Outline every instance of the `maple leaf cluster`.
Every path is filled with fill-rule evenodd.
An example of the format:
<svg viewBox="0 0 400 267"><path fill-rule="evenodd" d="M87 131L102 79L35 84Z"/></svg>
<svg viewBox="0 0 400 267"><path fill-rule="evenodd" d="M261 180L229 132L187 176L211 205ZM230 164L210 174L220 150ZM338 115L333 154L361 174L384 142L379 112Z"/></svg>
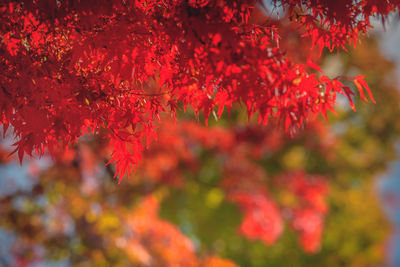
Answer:
<svg viewBox="0 0 400 267"><path fill-rule="evenodd" d="M269 18L265 23L254 22L252 14L263 4L253 0L217 0L211 1L157 0L103 1L73 1L28 1L1 1L0 6L0 115L4 133L11 124L16 137L15 150L22 161L24 154L43 154L47 149L52 153L56 148L70 145L87 132L97 134L104 129L113 151L112 159L121 177L140 161L143 149L154 137L154 122L160 119L160 113L168 113L174 116L179 108L190 106L198 116L202 112L207 120L212 113L219 118L225 110L245 107L250 117L258 113L259 121L265 124L272 118L279 120L289 132L302 126L309 117L332 110L338 93L345 95L352 104L353 91L342 83L343 77L329 79L311 59L304 63L294 62L280 47L280 34L284 32L285 24ZM311 40L321 53L323 48L344 48L347 43L355 44L360 33L367 33L370 16L379 15L384 19L387 14L398 9L400 1L352 0L330 1L326 0L272 1L275 6L282 6L286 12L286 17L299 32L303 32L302 38ZM354 80L363 100L365 89L370 92L361 75Z"/></svg>

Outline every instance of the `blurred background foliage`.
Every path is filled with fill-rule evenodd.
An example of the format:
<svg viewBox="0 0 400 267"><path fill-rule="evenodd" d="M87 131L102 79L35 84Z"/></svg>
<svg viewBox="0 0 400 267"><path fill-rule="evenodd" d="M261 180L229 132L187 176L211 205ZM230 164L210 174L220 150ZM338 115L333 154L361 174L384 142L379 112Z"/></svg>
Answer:
<svg viewBox="0 0 400 267"><path fill-rule="evenodd" d="M394 84L393 64L380 54L376 38L367 38L354 50L336 55L327 54L321 63L325 72L332 76L353 76L360 73L366 76L377 103L356 103L357 112L353 112L344 98L338 100L337 115L329 114L329 124L321 120L293 137L289 137L271 128L249 124L246 114L237 112L211 123L210 131L200 125L182 129L171 123L160 125L159 140L145 152L143 162L131 176L118 184L113 178L113 166L104 164L108 159L106 145L100 137L87 136L67 152L61 151L51 165L46 160L25 162L23 169L18 171L17 161L8 157L8 146L4 140L0 158L0 265L9 266L70 266L236 266L331 266L379 266L385 263L385 241L391 230L380 209L374 179L386 170L389 162L395 159L400 127L400 95ZM312 251L307 252L307 244L299 243L299 235L289 221L282 222L283 232L278 239L273 238L281 232L270 233L271 243L244 236L238 229L245 216L242 207L236 203L221 183L226 175L226 162L242 148L246 157L238 157L238 167L244 159L257 166L253 172L239 174L243 180L251 180L261 169L266 178L261 181L279 207L297 206L295 194L280 189L279 178L282 173L307 173L325 176L330 190L324 196L328 208L323 226L321 243ZM245 139L236 145L234 151L227 149L222 153L227 132L234 132L236 140ZM268 143L264 147L254 141L259 134L268 133L261 139ZM187 113L180 116L185 121L195 117ZM296 38L292 38L288 47L296 47ZM287 209L281 208L283 218ZM179 133L184 139L175 138ZM190 141L192 134L197 141ZM288 50L288 54L297 52Z"/></svg>

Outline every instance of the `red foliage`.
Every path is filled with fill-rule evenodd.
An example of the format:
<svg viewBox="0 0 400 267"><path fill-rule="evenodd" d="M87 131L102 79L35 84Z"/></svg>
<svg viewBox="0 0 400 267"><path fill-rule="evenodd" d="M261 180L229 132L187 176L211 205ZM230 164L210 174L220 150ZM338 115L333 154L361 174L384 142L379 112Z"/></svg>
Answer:
<svg viewBox="0 0 400 267"><path fill-rule="evenodd" d="M99 5L97 1L28 1L1 1L0 6L0 119L4 134L10 124L16 137L15 149L21 161L25 154L37 153L41 156L47 148L53 156L71 162L76 156L76 151L59 155L60 150L76 142L79 137L87 133L98 135L107 140L112 154L110 161L116 164L120 179L142 160L135 170L141 174L136 182L143 178L150 183L160 183L180 187L185 183L182 169L196 171L199 166L199 151L203 149L220 159L221 179L219 183L226 200L238 205L243 217L239 229L240 233L253 240L259 240L268 245L275 244L286 226L298 234L298 241L306 252L316 252L320 246L325 216L328 210L325 198L328 193L328 185L324 177L305 173L302 169L271 176L256 162L280 150L289 137L273 127L271 121L278 122L291 134L302 128L302 134L291 136L291 140L304 139L304 145L331 160L334 139L321 123L310 120L320 113L326 118L328 109L333 112L337 94L346 95L354 111L353 90L342 80L352 80L362 100L374 100L364 76L332 78L325 76L317 63L323 50L346 49L347 44L356 44L361 33L367 33L370 16L379 14L383 21L389 12L399 9L400 1L354 0L282 0L273 2L286 8L286 19L276 20L260 16L256 0L192 0L108 1ZM128 234L116 243L135 261L145 265L180 266L235 266L230 262L213 257L197 258L192 241L180 233L178 228L161 219L157 214L158 200L148 196L133 212L124 218L124 228ZM218 119L226 111L245 107L249 117L257 114L259 124L228 128L203 126L193 122L175 123L176 111L192 107L197 116L202 113L207 121L211 114ZM103 151L97 154L80 145L81 168L94 172L99 160L103 161ZM157 142L147 148L154 137L158 126ZM0 150L0 161L5 158Z"/></svg>
<svg viewBox="0 0 400 267"><path fill-rule="evenodd" d="M309 116L332 110L338 92L351 99L352 92L337 79L331 79L319 73L319 67L310 61L306 64L295 63L279 48L279 37L286 25L271 20L258 24L249 20L258 1L253 0L173 1L154 0L148 1L139 0L98 2L93 0L85 1L7 1L0 2L0 89L0 117L5 131L11 123L17 140L15 144L20 159L35 152L41 155L47 148L51 153L58 147L65 147L87 132L97 134L100 129L105 129L113 151L111 161L116 163L118 173L121 177L140 160L144 144L154 138L153 123L163 111L175 115L178 107L190 105L198 115L202 111L207 119L211 113L221 116L225 108L229 111L234 107L245 106L250 117L257 112L260 122L267 123L270 117L276 117L290 131L301 126ZM306 39L311 36L313 46L318 46L320 53L323 48L344 48L348 42L356 43L359 34L367 31L370 15L385 15L399 7L400 1L350 0L330 1L326 0L274 1L287 9L287 16ZM355 82L364 100L363 89L369 90L361 76L356 76ZM316 69L318 73L310 73L310 69Z"/></svg>
<svg viewBox="0 0 400 267"><path fill-rule="evenodd" d="M253 192L235 192L231 194L232 200L238 203L242 209L244 218L240 227L241 233L249 238L257 240L258 239L262 240L265 244L270 245L274 244L277 239L283 231L283 223L278 208L265 194Z"/></svg>
<svg viewBox="0 0 400 267"><path fill-rule="evenodd" d="M290 214L289 218L290 224L294 230L299 232L299 241L306 252L314 252L319 249L322 235L324 217L328 210L325 198L328 191L328 187L323 177L315 176L309 176L308 178L304 172L299 172L295 173L290 173L285 176L278 177L278 183L281 183L284 188L294 195L297 200L295 206L286 206L287 210Z"/></svg>

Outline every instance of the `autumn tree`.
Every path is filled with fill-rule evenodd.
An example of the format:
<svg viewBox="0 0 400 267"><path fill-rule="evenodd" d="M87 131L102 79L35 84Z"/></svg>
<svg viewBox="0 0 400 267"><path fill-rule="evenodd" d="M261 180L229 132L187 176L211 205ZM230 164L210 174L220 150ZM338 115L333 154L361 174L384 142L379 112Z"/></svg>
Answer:
<svg viewBox="0 0 400 267"><path fill-rule="evenodd" d="M334 148L340 142L325 124L314 120L319 113L327 119L328 111L334 112L334 105L339 94L344 96L355 111L356 94L363 100L373 97L363 76L348 77L340 72L335 79L323 73L319 65L323 56L335 51L346 54L350 44L356 46L360 36L366 34L370 26L370 17L377 16L384 21L390 12L398 11L399 1L348 0L334 1L275 1L269 6L257 1L137 1L106 1L100 5L95 1L2 1L0 5L0 34L1 38L0 108L4 135L10 125L16 139L15 150L22 162L24 155L43 154L48 150L56 162L55 167L42 175L40 184L32 194L41 196L43 188L52 188L50 179L60 179L59 196L50 199L60 212L73 218L87 250L75 250L61 224L53 233L44 232L36 220L27 226L22 218L15 227L32 229L22 238L28 252L33 240L29 233L34 231L37 242L58 247L68 243L72 253L80 253L74 262L82 262L91 257L118 264L135 263L142 266L160 265L209 266L221 266L222 260L207 254L197 257L192 243L173 226L158 217L157 210L165 186L178 190L211 186L208 204L218 206L221 201L237 208L242 216L235 228L248 239L272 246L284 233L285 223L293 231L304 252L313 253L320 249L324 220L329 208L326 202L329 187L327 179L334 171L329 165L336 156ZM134 176L118 193L117 208L114 204L111 184L86 190L85 182L100 162L110 177L119 176L118 181L136 165ZM316 162L326 169L316 171L301 164L302 147L314 153ZM11 226L16 215L7 198L3 203L7 227ZM226 127L206 126L186 119L192 115L207 122L211 116ZM216 174L200 176L204 158L218 159L209 163ZM284 12L281 19L265 15L262 11L280 7ZM241 121L242 116L259 122L237 126L230 121ZM109 197L93 210L90 201L98 200L102 194ZM78 138L89 133L93 141L77 143ZM160 247L157 242L176 238L176 242ZM83 194L71 194L70 187L80 187ZM105 245L110 242L119 243L119 251ZM70 177L70 186L63 187L63 176ZM132 191L147 197L131 198ZM136 208L124 207L124 202ZM347 163L339 161L338 168ZM158 226L155 232L150 226Z"/></svg>
<svg viewBox="0 0 400 267"><path fill-rule="evenodd" d="M115 162L120 178L140 160L143 147L154 138L154 122L165 113L175 116L177 110L190 106L197 115L204 114L206 123L211 113L217 118L226 110L245 108L250 118L257 113L259 121L265 124L275 117L288 131L293 132L312 116L332 110L338 93L345 95L352 105L353 92L344 82L346 77L328 78L313 61L327 47L329 51L345 49L348 43L356 44L360 34L367 33L371 16L379 16L384 21L388 13L397 10L399 1L345 0L339 2L325 1L273 1L272 6L282 6L289 21L284 23L268 18L261 20L251 14L263 3L255 1L153 1L106 1L100 5L95 1L1 1L1 74L0 78L1 120L5 130L12 124L16 139L16 150L21 160L25 154L43 154L46 149L50 152L76 142L77 138L87 132L97 134L104 129L112 151L111 162ZM307 39L312 50L305 52L307 61L298 62L285 54L280 36L289 28ZM362 99L366 99L364 89L373 98L362 76L355 76L354 82ZM318 49L317 55L311 56Z"/></svg>

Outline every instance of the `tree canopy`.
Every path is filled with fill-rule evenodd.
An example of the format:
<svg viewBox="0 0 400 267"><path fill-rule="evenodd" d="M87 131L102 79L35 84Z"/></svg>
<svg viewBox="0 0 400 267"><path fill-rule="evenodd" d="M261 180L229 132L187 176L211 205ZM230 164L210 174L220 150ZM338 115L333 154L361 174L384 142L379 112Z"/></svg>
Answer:
<svg viewBox="0 0 400 267"><path fill-rule="evenodd" d="M16 149L21 160L25 154L36 153L42 155L47 148L52 154L55 149L77 142L77 138L88 132L97 134L104 129L112 151L111 162L115 162L120 178L140 160L143 149L154 137L154 123L166 113L175 117L176 111L190 106L197 115L203 112L206 123L211 113L218 119L225 109L245 108L250 118L257 112L258 120L265 124L274 118L289 131L294 132L311 116L332 110L338 93L346 96L353 108L353 92L345 82L347 78L353 80L362 99L366 100L365 91L373 98L363 76L330 78L323 74L315 62L326 47L329 51L345 49L347 44L356 45L360 35L368 32L371 16L379 16L383 22L389 13L398 10L399 1L353 0L330 1L324 0L294 1L290 0L272 1L272 7L283 7L287 21L257 16L257 10L268 8L261 2L252 0L178 1L151 0L119 1L105 1L99 5L97 1L44 1L2 1L0 8L1 61L0 92L1 121L5 130L11 124L17 140ZM288 31L295 32L307 45L298 48L305 60L300 60L287 54L288 45L286 35Z"/></svg>
<svg viewBox="0 0 400 267"><path fill-rule="evenodd" d="M43 155L49 151L55 165L41 172L31 163L31 176L40 176L30 190L15 189L16 183L7 181L5 193L0 192L0 226L18 234L11 262L0 257L0 264L28 264L42 258L56 260L67 257L71 264L112 264L116 266L236 266L228 258L242 266L302 266L310 261L319 266L328 264L358 266L382 264L380 248L385 232L371 189L371 177L386 168L386 162L394 157L394 142L399 135L399 92L386 83L392 67L378 53L374 41L364 39L371 27L371 17L378 17L384 24L390 12L399 12L400 1L355 0L288 0L264 2L247 0L170 0L99 1L0 1L0 113L3 135L15 139L15 151L22 163L24 155ZM340 71L328 71L331 53L340 57ZM0 150L0 167L9 165L8 151ZM377 104L351 112L368 97ZM116 186L110 177L119 183L124 175L133 173L134 178L124 180L124 186ZM320 114L331 122L331 126L316 116ZM273 14L277 8L282 10L279 18ZM47 248L44 254L38 246Z"/></svg>

